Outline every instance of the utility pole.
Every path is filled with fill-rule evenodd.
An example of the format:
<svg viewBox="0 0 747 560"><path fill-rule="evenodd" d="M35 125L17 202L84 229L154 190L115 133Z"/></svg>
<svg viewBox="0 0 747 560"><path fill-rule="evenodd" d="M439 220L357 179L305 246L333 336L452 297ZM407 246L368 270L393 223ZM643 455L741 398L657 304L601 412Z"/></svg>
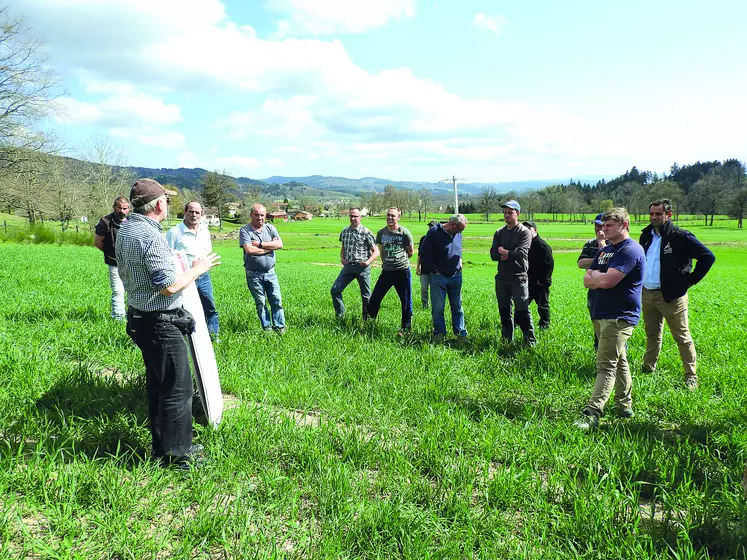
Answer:
<svg viewBox="0 0 747 560"><path fill-rule="evenodd" d="M439 181L441 183L445 183L452 182L454 191L454 214L459 214L458 203L458 198L457 181L466 181L466 178L457 178L453 175L451 179L447 178Z"/></svg>

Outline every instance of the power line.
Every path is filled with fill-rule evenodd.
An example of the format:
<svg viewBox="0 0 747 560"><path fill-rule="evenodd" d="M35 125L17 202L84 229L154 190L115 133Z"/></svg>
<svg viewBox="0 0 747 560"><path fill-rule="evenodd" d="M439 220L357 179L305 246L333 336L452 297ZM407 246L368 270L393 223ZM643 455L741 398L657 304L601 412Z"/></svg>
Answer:
<svg viewBox="0 0 747 560"><path fill-rule="evenodd" d="M440 180L439 183L445 183L452 182L454 191L454 214L459 214L458 205L458 195L457 182L459 181L464 182L468 180L465 178L457 178L453 175L451 179L448 178Z"/></svg>

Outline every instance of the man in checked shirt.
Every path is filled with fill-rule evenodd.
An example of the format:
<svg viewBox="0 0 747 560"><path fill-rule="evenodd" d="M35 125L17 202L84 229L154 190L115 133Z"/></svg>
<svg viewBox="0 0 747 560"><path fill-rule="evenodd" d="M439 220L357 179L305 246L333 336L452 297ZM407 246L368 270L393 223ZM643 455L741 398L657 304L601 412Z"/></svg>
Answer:
<svg viewBox="0 0 747 560"><path fill-rule="evenodd" d="M342 244L340 255L341 263L343 267L331 289L331 293L334 309L338 319L343 319L345 311L342 295L343 290L355 279L358 283L361 291L363 320L367 319L367 308L371 294L370 271L370 265L379 255L379 250L372 232L361 224L361 208L354 207L349 210L350 225L342 230L339 238Z"/></svg>
<svg viewBox="0 0 747 560"><path fill-rule="evenodd" d="M119 273L128 296L127 332L141 351L146 369L146 387L153 456L161 461L163 466L174 466L185 470L200 466L203 460L201 446L192 444L192 380L184 335L194 331L194 319L182 306L182 291L198 277L220 263L218 255L214 253L193 260L191 269L178 277L169 245L164 236L161 225L168 212L168 195L177 194L164 188L153 179L139 179L132 187L129 198L134 212L120 228L116 241L115 250Z"/></svg>

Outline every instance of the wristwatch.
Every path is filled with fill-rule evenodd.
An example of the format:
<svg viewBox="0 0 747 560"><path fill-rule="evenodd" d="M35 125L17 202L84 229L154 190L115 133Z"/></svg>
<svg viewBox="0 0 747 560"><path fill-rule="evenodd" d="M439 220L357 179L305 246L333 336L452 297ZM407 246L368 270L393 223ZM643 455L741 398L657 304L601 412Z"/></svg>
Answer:
<svg viewBox="0 0 747 560"><path fill-rule="evenodd" d="M259 241L259 248L263 248L263 243L261 239Z"/></svg>

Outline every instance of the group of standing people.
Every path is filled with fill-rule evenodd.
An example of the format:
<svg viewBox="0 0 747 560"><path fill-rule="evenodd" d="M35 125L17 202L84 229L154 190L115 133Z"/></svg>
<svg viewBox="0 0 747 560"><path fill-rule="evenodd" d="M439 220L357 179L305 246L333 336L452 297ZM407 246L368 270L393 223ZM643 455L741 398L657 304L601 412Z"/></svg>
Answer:
<svg viewBox="0 0 747 560"><path fill-rule="evenodd" d="M596 354L596 378L592 394L576 426L584 430L597 428L606 403L615 389L615 414L621 418L631 418L634 414L632 406L632 378L627 358L627 342L642 315L645 324L646 346L641 372L654 372L662 346L663 324L665 320L677 344L683 365L685 386L692 390L697 389L696 353L688 322L688 289L703 279L716 260L714 254L690 232L676 226L672 221L671 200L654 200L649 207L649 224L641 233L638 244L630 236L630 218L625 208L614 208L595 217L596 238L586 243L578 260L579 267L587 269L583 285L589 289L588 306L594 327Z"/></svg>
<svg viewBox="0 0 747 560"><path fill-rule="evenodd" d="M209 233L201 222L203 208L194 200L186 205L183 221L164 234L160 224L168 215L169 195L176 195L151 179L139 179L132 187L129 200L119 196L114 202L113 211L97 224L94 245L103 251L112 290L112 318L127 319L127 332L141 350L146 369L146 387L154 456L164 464L189 469L202 463L202 448L192 444L191 413L192 383L184 336L193 330L193 317L182 307L181 292L193 282L197 285L210 334L217 340L219 327L209 270L221 262L212 249ZM630 238L629 217L624 208L614 208L594 218L595 238L584 244L577 266L587 270L583 282L589 293L587 304L594 327L597 374L593 392L576 427L595 429L614 387L616 415L625 418L632 417L632 382L625 346L643 312L647 342L642 371L654 371L661 348L664 320L668 325L677 343L684 367L686 387L697 388L696 353L689 329L687 290L705 276L716 258L693 234L672 224L671 202L661 199L650 204L650 225L643 230L638 244ZM374 234L361 224L361 208L349 209L350 225L340 232L342 268L330 291L337 318L345 317L342 292L355 279L360 287L363 319L376 319L386 293L394 287L401 303L401 335L410 331L412 320L412 283L409 261L415 250L411 232L399 224L400 210L388 208L385 227ZM554 264L551 247L539 237L535 222L519 222L521 206L511 199L502 205L505 225L495 232L489 255L498 263L495 284L503 340L511 341L515 324L522 330L524 345L534 346L536 339L529 304L536 301L542 329L550 325L549 295ZM446 336L445 305L449 299L452 333L462 340L467 336L462 300L462 234L467 226L466 216L457 213L444 223L433 222L420 240L416 272L421 279L421 304L427 309L429 292L434 335L439 338ZM249 223L240 229L239 244L243 250L246 279L263 330L284 334L286 328L279 283L275 270L275 252L284 246L276 227L266 223L266 207L254 204ZM178 277L171 251L185 251L191 268ZM371 291L371 264L381 257L382 271ZM124 291L128 297L128 310L124 304Z"/></svg>

